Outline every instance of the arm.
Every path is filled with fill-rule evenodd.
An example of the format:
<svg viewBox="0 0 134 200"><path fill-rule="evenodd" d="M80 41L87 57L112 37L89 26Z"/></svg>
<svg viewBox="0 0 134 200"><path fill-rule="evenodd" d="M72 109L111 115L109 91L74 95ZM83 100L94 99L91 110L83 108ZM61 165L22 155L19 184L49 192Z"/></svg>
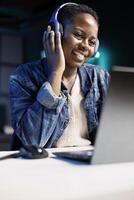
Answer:
<svg viewBox="0 0 134 200"><path fill-rule="evenodd" d="M66 99L65 97L59 98L55 97L52 91L51 85L47 82L44 83L37 93L32 91L28 86L26 82L25 84L19 79L17 79L17 76L11 76L10 83L10 96L11 110L12 124L15 131L15 133L19 138L23 144L27 145L28 144L43 146L46 144L50 137L53 132L54 129L57 122L57 117L59 114ZM45 123L46 121L45 125L41 124L45 122L43 122L43 117L46 116ZM41 128L44 127L44 129Z"/></svg>
<svg viewBox="0 0 134 200"><path fill-rule="evenodd" d="M39 90L34 91L30 90L30 86L34 88L36 86L31 86L32 82L32 75L30 75L30 85L26 82L20 81L20 77L12 76L10 82L10 96L11 106L12 122L15 132L24 144L37 144L41 146L45 145L53 132L56 125L59 113L66 99L64 95L60 93L61 89L61 82L62 76L65 66L65 61L63 51L61 46L60 33L56 35L56 40L54 40L55 36L53 32L49 26L47 30L44 34L43 42L48 63L48 69L47 67L48 75L48 82L46 81ZM18 72L23 77L26 73ZM45 127L44 125L45 122Z"/></svg>

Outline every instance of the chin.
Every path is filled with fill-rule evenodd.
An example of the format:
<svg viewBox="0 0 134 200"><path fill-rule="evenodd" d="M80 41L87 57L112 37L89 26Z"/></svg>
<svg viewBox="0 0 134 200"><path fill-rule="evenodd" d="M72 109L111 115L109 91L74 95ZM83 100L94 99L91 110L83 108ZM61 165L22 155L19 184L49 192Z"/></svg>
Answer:
<svg viewBox="0 0 134 200"><path fill-rule="evenodd" d="M81 66L81 64L76 64L76 63L72 65L69 65L73 68L80 68Z"/></svg>
<svg viewBox="0 0 134 200"><path fill-rule="evenodd" d="M77 64L77 68L80 68L85 62L80 63L82 64Z"/></svg>
<svg viewBox="0 0 134 200"><path fill-rule="evenodd" d="M83 62L73 60L72 62L68 63L66 63L69 68L80 68L81 66L82 65L86 62L81 61Z"/></svg>
<svg viewBox="0 0 134 200"><path fill-rule="evenodd" d="M73 66L77 68L80 68L81 66L82 65L86 62L76 62L76 61L72 64L75 64Z"/></svg>

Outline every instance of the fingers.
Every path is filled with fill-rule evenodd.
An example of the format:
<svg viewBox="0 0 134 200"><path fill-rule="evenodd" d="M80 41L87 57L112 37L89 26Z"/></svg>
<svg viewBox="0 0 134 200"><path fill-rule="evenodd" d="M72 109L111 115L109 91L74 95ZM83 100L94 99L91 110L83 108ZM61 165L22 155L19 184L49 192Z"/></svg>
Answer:
<svg viewBox="0 0 134 200"><path fill-rule="evenodd" d="M55 36L54 31L52 31L50 26L48 26L46 31L44 32L43 39L43 43L45 51L47 51L49 53L53 52L54 50L55 52L55 41L54 40Z"/></svg>
<svg viewBox="0 0 134 200"><path fill-rule="evenodd" d="M50 45L51 49L53 50L51 51L55 51L55 43L54 38L55 36L54 31L51 31L49 35Z"/></svg>
<svg viewBox="0 0 134 200"><path fill-rule="evenodd" d="M47 48L46 43L46 31L44 31L43 38L43 45L46 57L48 56Z"/></svg>
<svg viewBox="0 0 134 200"><path fill-rule="evenodd" d="M57 34L56 32L56 37L55 50L57 53L61 50L62 47L61 42L61 33L59 31Z"/></svg>

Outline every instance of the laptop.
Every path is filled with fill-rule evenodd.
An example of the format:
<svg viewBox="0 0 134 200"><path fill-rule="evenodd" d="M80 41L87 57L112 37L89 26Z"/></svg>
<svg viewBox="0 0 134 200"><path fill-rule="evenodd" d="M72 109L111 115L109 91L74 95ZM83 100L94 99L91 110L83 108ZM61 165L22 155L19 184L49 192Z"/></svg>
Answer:
<svg viewBox="0 0 134 200"><path fill-rule="evenodd" d="M112 163L129 162L134 161L134 68L127 67L123 67L113 66L111 73L111 78L107 97L102 111L100 123L98 128L96 140L95 144L94 149L88 150L73 151L59 152L55 152L54 155L66 158L87 162L91 164L105 164Z"/></svg>

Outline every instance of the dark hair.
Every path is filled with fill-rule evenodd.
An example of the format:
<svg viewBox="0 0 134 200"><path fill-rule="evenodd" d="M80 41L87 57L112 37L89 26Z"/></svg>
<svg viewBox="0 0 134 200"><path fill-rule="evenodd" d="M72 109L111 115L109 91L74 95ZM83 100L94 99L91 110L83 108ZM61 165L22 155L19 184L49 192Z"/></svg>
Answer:
<svg viewBox="0 0 134 200"><path fill-rule="evenodd" d="M75 4L77 5L73 4L75 5L71 4L69 4L60 9L59 13L58 14L58 21L62 24L64 24L64 21L69 20L73 21L73 18L77 15L81 13L87 13L94 17L94 18L96 21L99 27L99 18L96 12L97 11L95 11L90 7L84 4Z"/></svg>

